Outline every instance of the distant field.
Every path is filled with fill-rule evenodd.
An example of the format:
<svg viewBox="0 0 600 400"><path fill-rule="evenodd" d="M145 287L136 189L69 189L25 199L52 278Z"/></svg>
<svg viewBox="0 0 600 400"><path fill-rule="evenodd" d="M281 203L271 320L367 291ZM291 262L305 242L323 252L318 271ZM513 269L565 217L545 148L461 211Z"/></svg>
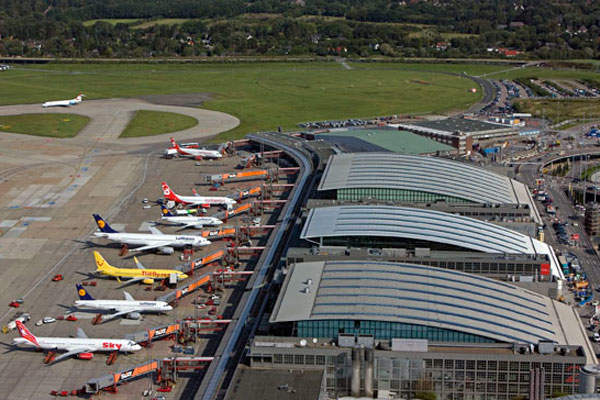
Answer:
<svg viewBox="0 0 600 400"><path fill-rule="evenodd" d="M97 22L106 22L110 24L115 25L121 23L129 24L138 22L140 20L138 19L94 19L92 20L88 20L83 22L84 27L85 26L91 26L95 24Z"/></svg>
<svg viewBox="0 0 600 400"><path fill-rule="evenodd" d="M537 117L543 117L551 120L555 123L571 119L583 119L596 118L600 117L600 99L561 99L557 100L547 99L541 100L520 100L516 103L520 112L530 113Z"/></svg>
<svg viewBox="0 0 600 400"><path fill-rule="evenodd" d="M211 93L212 99L204 103L203 108L225 112L241 119L241 125L217 139L236 138L253 131L294 128L298 122L409 113L414 114L440 113L465 109L481 98L481 91L470 93L468 89L475 85L472 80L439 72L467 72L473 74L505 69L505 66L451 64L351 63L353 70L346 70L339 63L329 62L308 63L248 63L226 64L51 64L19 67L0 74L0 104L15 104L41 102L48 98L61 97L69 98L82 91L91 99L121 97L133 97L152 94Z"/></svg>
<svg viewBox="0 0 600 400"><path fill-rule="evenodd" d="M190 128L195 126L199 123L196 119L185 115L175 113L143 110L138 110L134 116L120 136L121 137L135 137L148 136L174 132Z"/></svg>
<svg viewBox="0 0 600 400"><path fill-rule="evenodd" d="M157 25L172 25L181 24L191 19L179 18L163 18L165 19L160 19L142 22L142 23L132 26L133 29L144 29Z"/></svg>
<svg viewBox="0 0 600 400"><path fill-rule="evenodd" d="M74 137L82 129L86 126L89 121L88 117L72 114L58 114L27 114L7 116L0 116L0 131L50 137L63 138Z"/></svg>

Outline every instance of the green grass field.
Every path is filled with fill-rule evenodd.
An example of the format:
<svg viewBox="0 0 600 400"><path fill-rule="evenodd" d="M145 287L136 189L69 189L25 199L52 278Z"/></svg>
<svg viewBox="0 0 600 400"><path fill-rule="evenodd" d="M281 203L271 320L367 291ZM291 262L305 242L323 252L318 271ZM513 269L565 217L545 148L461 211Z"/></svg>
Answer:
<svg viewBox="0 0 600 400"><path fill-rule="evenodd" d="M92 26L97 22L106 22L112 25L116 25L120 23L131 24L135 23L139 21L139 19L94 19L92 20L88 20L83 22L84 27L85 26Z"/></svg>
<svg viewBox="0 0 600 400"><path fill-rule="evenodd" d="M67 138L76 136L78 132L86 126L90 119L84 116L72 114L52 114L26 114L6 116L0 116L0 131L15 133L62 138Z"/></svg>
<svg viewBox="0 0 600 400"><path fill-rule="evenodd" d="M131 27L134 29L145 29L157 25L179 25L192 19L178 18L162 18L164 19L159 19L148 21L142 22Z"/></svg>
<svg viewBox="0 0 600 400"><path fill-rule="evenodd" d="M135 137L156 135L178 131L190 128L195 126L199 123L196 119L185 115L175 113L144 110L138 110L134 116L120 136L121 137Z"/></svg>
<svg viewBox="0 0 600 400"><path fill-rule="evenodd" d="M16 68L0 74L0 105L41 102L48 98L60 97L69 98L80 92L86 93L88 99L127 97L152 94L211 93L213 99L204 103L203 108L225 112L240 118L240 127L219 136L218 140L238 138L250 132L275 129L279 126L285 129L295 128L298 122L319 120L368 117L395 114L430 114L464 109L481 98L481 91L470 93L468 89L476 85L471 80L441 72L480 73L506 68L502 66L452 64L351 63L353 70L346 70L339 63L329 62L308 63L173 64L52 64Z"/></svg>
<svg viewBox="0 0 600 400"><path fill-rule="evenodd" d="M563 100L541 99L539 100L520 100L516 103L519 111L526 113L530 113L536 117L541 117L549 119L554 123L572 119L588 119L600 117L600 99L573 99Z"/></svg>

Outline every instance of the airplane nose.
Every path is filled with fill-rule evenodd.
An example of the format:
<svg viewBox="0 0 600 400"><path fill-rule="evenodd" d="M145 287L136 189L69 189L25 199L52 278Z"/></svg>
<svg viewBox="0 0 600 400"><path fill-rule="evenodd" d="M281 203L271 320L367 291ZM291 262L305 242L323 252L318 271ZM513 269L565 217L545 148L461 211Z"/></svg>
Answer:
<svg viewBox="0 0 600 400"><path fill-rule="evenodd" d="M132 350L134 351L138 351L142 349L142 346L138 344L134 344L136 345L132 346Z"/></svg>
<svg viewBox="0 0 600 400"><path fill-rule="evenodd" d="M165 305L165 310L169 311L173 310L173 307L169 305L167 305L166 307Z"/></svg>

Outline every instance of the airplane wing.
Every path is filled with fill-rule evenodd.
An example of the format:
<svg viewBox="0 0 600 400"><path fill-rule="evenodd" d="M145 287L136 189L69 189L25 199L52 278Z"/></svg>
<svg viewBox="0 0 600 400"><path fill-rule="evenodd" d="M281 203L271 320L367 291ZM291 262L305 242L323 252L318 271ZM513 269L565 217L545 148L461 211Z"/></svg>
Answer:
<svg viewBox="0 0 600 400"><path fill-rule="evenodd" d="M59 361L81 353L88 352L93 352L97 350L97 348L95 347L89 347L91 346L85 347L82 346L78 347L73 347L67 348L67 352L62 354L54 359L52 363L53 364Z"/></svg>
<svg viewBox="0 0 600 400"><path fill-rule="evenodd" d="M149 229L152 234L157 235L162 235L162 232L157 228L153 226L149 226Z"/></svg>
<svg viewBox="0 0 600 400"><path fill-rule="evenodd" d="M135 300L131 294L125 291L124 290L124 294L125 300L130 301L135 301Z"/></svg>
<svg viewBox="0 0 600 400"><path fill-rule="evenodd" d="M200 223L195 222L193 223L186 223L181 227L178 229L176 230L179 231L192 227L199 229L202 229L204 225Z"/></svg>
<svg viewBox="0 0 600 400"><path fill-rule="evenodd" d="M105 322L113 319L120 316L128 314L132 312L137 312L140 310L131 308L132 309L124 309L112 314L105 316L102 317L102 322Z"/></svg>
<svg viewBox="0 0 600 400"><path fill-rule="evenodd" d="M169 241L165 241L163 242L155 242L154 244L140 247L133 249L129 250L132 251L137 251L142 252L148 250L155 249L161 247L169 246L172 243Z"/></svg>
<svg viewBox="0 0 600 400"><path fill-rule="evenodd" d="M141 281L148 279L155 279L151 277L145 277L141 276L143 277L138 277L127 280L124 284L119 287L120 288L122 288Z"/></svg>
<svg viewBox="0 0 600 400"><path fill-rule="evenodd" d="M81 338L84 339L89 337L85 333L82 328L78 327L77 330L77 338Z"/></svg>

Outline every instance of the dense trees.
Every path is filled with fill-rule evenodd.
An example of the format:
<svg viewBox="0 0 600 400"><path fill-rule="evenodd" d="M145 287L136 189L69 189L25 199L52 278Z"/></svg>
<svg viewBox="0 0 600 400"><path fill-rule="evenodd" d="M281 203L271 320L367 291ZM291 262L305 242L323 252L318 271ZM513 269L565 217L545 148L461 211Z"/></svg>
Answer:
<svg viewBox="0 0 600 400"><path fill-rule="evenodd" d="M549 0L542 3L535 0L305 0L0 0L0 55L88 57L124 57L220 55L341 54L351 56L367 56L372 55L457 57L472 56L502 56L502 52L490 52L489 48L508 48L524 52L527 57L560 58L597 58L600 54L600 2L584 0ZM84 26L83 22L92 19L132 19L145 21L160 18L184 18L180 23L145 25L100 22Z"/></svg>

